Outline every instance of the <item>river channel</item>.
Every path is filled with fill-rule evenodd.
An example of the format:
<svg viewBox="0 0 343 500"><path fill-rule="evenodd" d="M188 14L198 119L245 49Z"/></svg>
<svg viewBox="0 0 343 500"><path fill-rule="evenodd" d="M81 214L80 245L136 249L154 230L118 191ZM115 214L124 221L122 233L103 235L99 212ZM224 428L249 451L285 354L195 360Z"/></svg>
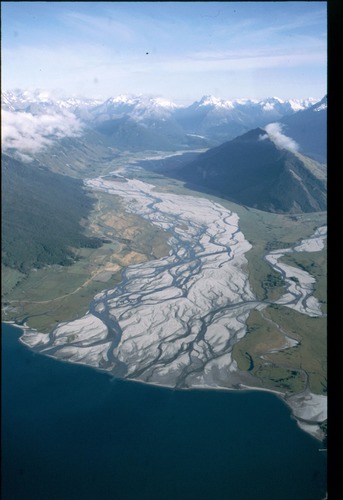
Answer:
<svg viewBox="0 0 343 500"><path fill-rule="evenodd" d="M251 385L250 375L239 370L231 355L233 346L246 334L246 322L251 309L264 309L270 302L257 300L250 286L246 269L246 252L252 247L239 228L239 215L208 199L156 191L153 185L136 179L125 178L125 170L117 175L118 180L104 176L85 181L88 187L122 197L125 202L127 211L139 215L172 235L169 242L171 249L168 257L127 267L118 286L101 292L95 296L86 315L74 321L59 324L48 336L31 330L25 330L22 341L39 352L67 361L86 364L111 373L115 376L169 387L233 389L241 388L242 384ZM294 247L271 252L265 258L272 268L283 275L287 286L284 295L275 302L312 316L321 316L320 303L312 296L314 278L304 271L279 262L281 256L291 252L320 250L326 236L326 227L322 227L310 239L297 243ZM324 397L316 401L321 417L326 401Z"/></svg>

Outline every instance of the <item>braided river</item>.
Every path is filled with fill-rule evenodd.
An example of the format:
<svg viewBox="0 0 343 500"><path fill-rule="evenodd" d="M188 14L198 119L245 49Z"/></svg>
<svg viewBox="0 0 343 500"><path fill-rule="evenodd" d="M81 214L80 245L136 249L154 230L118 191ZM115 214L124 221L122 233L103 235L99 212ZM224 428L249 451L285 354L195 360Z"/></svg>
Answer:
<svg viewBox="0 0 343 500"><path fill-rule="evenodd" d="M116 172L117 180L105 176L85 181L88 187L122 197L125 202L127 212L137 214L171 234L169 255L160 259L129 266L123 273L121 283L114 288L102 291L95 296L86 315L74 321L62 323L47 335L26 328L21 340L35 350L61 360L89 365L119 377L172 388L243 389L254 385L249 373L240 371L231 356L232 348L246 333L246 322L251 309L264 309L270 302L257 300L249 284L245 254L252 247L239 228L239 216L217 203L201 197L186 196L156 191L153 185L136 179L126 178L124 170ZM311 316L322 316L320 304L313 294L314 278L306 271L279 262L280 257L286 253L301 251L317 251L323 248L327 226L323 226L310 238L299 242L293 247L270 252L265 258L272 268L283 276L286 286L284 295L274 302ZM313 394L307 389L302 393L287 399L302 428L315 435L319 432L315 424L326 419L326 397ZM285 348L297 344L296 340L285 336Z"/></svg>

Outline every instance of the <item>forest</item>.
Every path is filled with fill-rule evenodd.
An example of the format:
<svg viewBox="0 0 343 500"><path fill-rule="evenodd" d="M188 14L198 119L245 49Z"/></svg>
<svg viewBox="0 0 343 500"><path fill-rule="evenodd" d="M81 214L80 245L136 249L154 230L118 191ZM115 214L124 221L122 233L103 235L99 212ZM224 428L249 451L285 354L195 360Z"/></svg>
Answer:
<svg viewBox="0 0 343 500"><path fill-rule="evenodd" d="M88 216L93 207L94 201L83 185L83 181L54 173L35 162L27 163L14 159L6 155L2 155L2 264L25 273L33 268L39 268L52 264L71 265L75 257L74 249L82 247L90 247L95 248L102 245L101 239L87 236L82 223Z"/></svg>

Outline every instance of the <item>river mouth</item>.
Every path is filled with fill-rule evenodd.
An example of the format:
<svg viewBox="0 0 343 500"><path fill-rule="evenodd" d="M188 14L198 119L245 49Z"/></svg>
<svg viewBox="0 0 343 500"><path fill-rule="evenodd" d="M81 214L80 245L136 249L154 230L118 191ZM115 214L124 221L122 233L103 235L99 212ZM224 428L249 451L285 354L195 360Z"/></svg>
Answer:
<svg viewBox="0 0 343 500"><path fill-rule="evenodd" d="M251 289L246 269L246 252L252 247L239 228L239 218L236 213L208 199L155 191L153 185L133 178L126 177L123 168L114 178L106 176L86 181L87 187L122 197L129 213L139 215L172 235L169 242L171 250L167 257L126 267L119 286L98 293L91 302L88 313L79 319L58 325L48 336L31 331L24 332L22 340L38 351L65 361L86 364L108 372L119 378L126 378L152 384L183 389L192 388L232 389L242 388L242 384L255 386L256 382L248 373L242 374L232 356L232 348L246 333L246 321L252 309L263 310L270 302L257 300ZM312 316L321 315L319 304L312 296L312 280L309 273L297 271L278 262L280 256L291 249L273 251L265 257L268 263L285 278L288 287L286 292L276 303L295 309ZM322 241L326 234L324 230L312 238L312 243ZM320 401L321 411L324 404Z"/></svg>
<svg viewBox="0 0 343 500"><path fill-rule="evenodd" d="M237 391L195 391L169 390L146 384L111 378L96 370L70 363L62 363L43 355L39 355L17 342L21 330L2 324L2 392L3 402L2 425L3 438L2 455L2 493L4 498L44 499L50 491L55 498L82 499L127 499L148 498L152 500L161 500L161 491L164 500L206 498L222 498L275 500L280 498L317 499L323 498L326 490L326 454L318 452L319 444L308 435L298 429L287 407L273 395L254 391L241 393Z"/></svg>

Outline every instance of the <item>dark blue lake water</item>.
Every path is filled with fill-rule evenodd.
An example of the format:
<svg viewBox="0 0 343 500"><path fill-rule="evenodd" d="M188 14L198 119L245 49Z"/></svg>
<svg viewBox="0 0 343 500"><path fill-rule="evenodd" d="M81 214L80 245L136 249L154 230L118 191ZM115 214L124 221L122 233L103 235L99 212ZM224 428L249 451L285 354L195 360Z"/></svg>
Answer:
<svg viewBox="0 0 343 500"><path fill-rule="evenodd" d="M176 391L112 379L107 375L87 367L60 362L33 352L19 342L20 330L2 324L2 500L98 500L127 500L321 500L326 492L326 454L318 451L320 443L299 429L283 402L270 393L256 392Z"/></svg>

